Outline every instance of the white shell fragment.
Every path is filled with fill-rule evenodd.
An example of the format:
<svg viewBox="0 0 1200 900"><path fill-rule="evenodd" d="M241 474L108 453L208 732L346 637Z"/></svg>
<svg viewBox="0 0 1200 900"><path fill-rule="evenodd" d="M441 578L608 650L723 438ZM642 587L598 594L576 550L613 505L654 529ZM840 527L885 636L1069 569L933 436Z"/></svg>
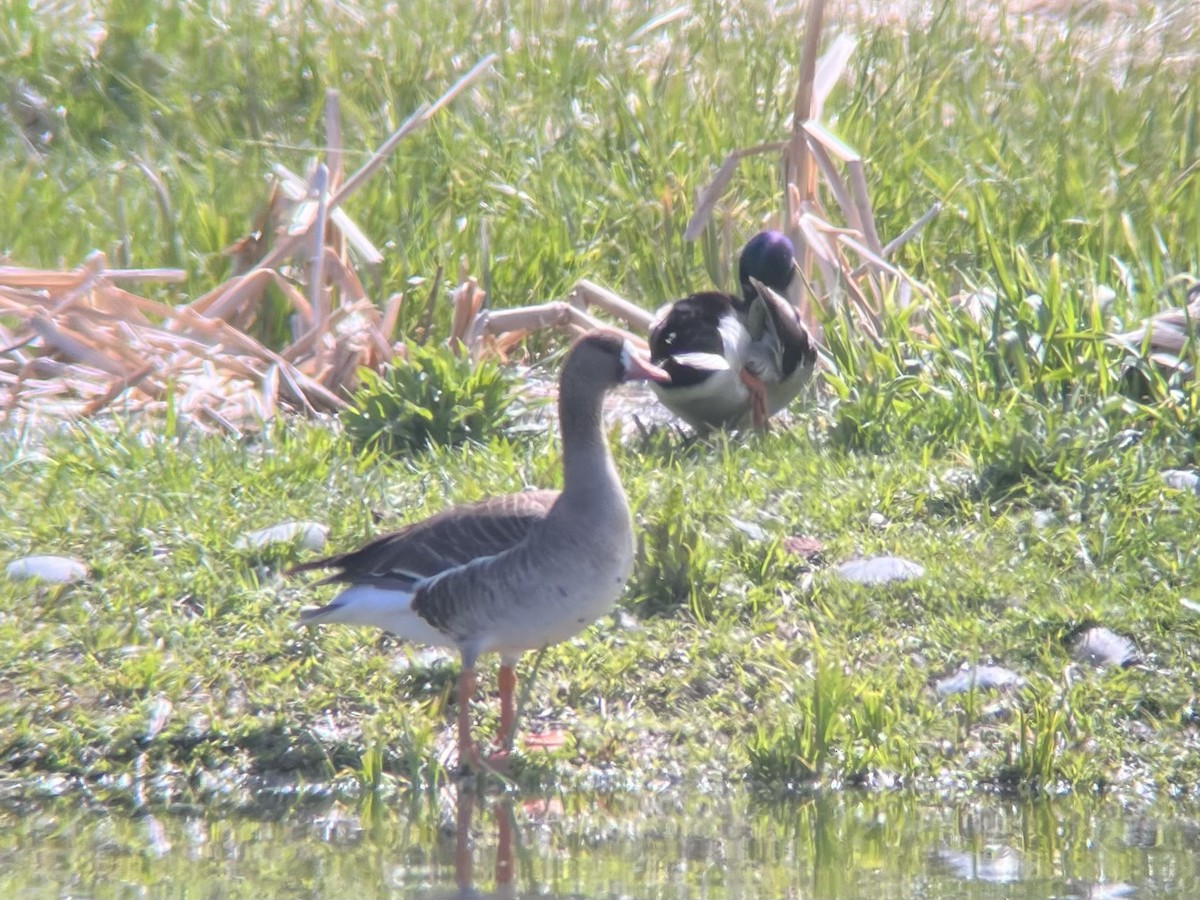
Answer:
<svg viewBox="0 0 1200 900"><path fill-rule="evenodd" d="M1200 494L1200 473L1189 470L1164 470L1161 474L1166 485L1173 489Z"/></svg>
<svg viewBox="0 0 1200 900"><path fill-rule="evenodd" d="M1112 666L1122 666L1131 664L1137 660L1136 647L1130 639L1117 634L1102 626L1094 626L1081 633L1072 643L1070 649L1071 656L1077 661L1087 663L1100 668Z"/></svg>
<svg viewBox="0 0 1200 900"><path fill-rule="evenodd" d="M733 516L729 516L730 523L739 531L752 541L763 541L767 539L767 534L763 528L757 524L737 518Z"/></svg>
<svg viewBox="0 0 1200 900"><path fill-rule="evenodd" d="M1002 689L1021 686L1025 681L1019 674L1000 666L990 665L977 665L956 672L938 681L935 686L937 693L944 696L968 692L973 689L980 690Z"/></svg>
<svg viewBox="0 0 1200 900"><path fill-rule="evenodd" d="M1057 518L1055 511L1048 509L1038 509L1033 512L1032 519L1033 527L1037 530L1044 530L1054 524Z"/></svg>
<svg viewBox="0 0 1200 900"><path fill-rule="evenodd" d="M10 580L35 579L51 583L68 584L84 581L88 575L88 567L81 561L72 558L48 555L37 555L20 558L9 562L6 567L6 575Z"/></svg>
<svg viewBox="0 0 1200 900"><path fill-rule="evenodd" d="M243 534L235 543L235 547L242 549L258 549L277 544L297 545L306 550L319 551L325 546L329 531L328 526L319 523L306 521L291 521L277 524L273 526Z"/></svg>
<svg viewBox="0 0 1200 900"><path fill-rule="evenodd" d="M158 695L148 708L148 719L145 731L142 736L142 741L149 741L157 737L167 723L173 711L173 705L169 699L162 695Z"/></svg>
<svg viewBox="0 0 1200 900"><path fill-rule="evenodd" d="M887 557L849 560L837 566L835 571L843 579L856 583L870 585L911 580L922 577L925 571L923 566L918 563L898 557Z"/></svg>

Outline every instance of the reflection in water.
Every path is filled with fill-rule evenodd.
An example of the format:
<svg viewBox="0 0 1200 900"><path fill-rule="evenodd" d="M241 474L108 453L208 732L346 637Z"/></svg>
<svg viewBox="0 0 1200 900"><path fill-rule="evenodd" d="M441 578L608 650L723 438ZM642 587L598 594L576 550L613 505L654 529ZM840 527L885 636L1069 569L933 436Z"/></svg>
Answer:
<svg viewBox="0 0 1200 900"><path fill-rule="evenodd" d="M475 807L479 799L474 785L468 781L460 782L456 790L456 833L455 866L456 883L460 897L478 897L473 878L473 844L472 823ZM514 816L511 798L505 796L496 801L492 807L495 819L496 841L494 872L495 892L494 896L504 898L513 897L513 848Z"/></svg>
<svg viewBox="0 0 1200 900"><path fill-rule="evenodd" d="M935 850L935 859L943 864L948 871L958 878L964 880L977 880L1000 883L1015 882L1021 880L1021 857L1019 851L1006 846L987 846L974 851Z"/></svg>
<svg viewBox="0 0 1200 900"><path fill-rule="evenodd" d="M1116 801L1081 797L1035 804L986 798L954 803L898 794L829 794L764 801L738 793L719 794L495 796L464 785L389 803L376 797L358 804L315 803L297 796L287 808L262 807L231 814L215 810L133 816L63 801L40 806L0 807L0 897L114 896L233 897L272 896L517 897L795 898L799 900L850 900L888 898L1003 900L1136 897L1169 900L1200 897L1200 833L1194 811L1168 807L1131 815Z"/></svg>

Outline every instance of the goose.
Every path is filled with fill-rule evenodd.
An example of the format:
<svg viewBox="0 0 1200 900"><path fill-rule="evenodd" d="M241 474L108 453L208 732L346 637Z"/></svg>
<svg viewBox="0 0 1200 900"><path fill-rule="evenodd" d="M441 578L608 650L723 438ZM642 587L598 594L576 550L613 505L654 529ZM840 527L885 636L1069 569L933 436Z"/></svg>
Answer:
<svg viewBox="0 0 1200 900"><path fill-rule="evenodd" d="M748 418L756 428L763 428L768 418L788 404L811 373L816 354L815 347L792 305L779 293L787 291L795 270L794 251L790 241L778 231L761 231L744 246L739 259L740 296L714 291L699 292L662 306L650 324L649 338L651 361L671 375L669 383L652 383L652 389L665 406L697 430L744 427Z"/></svg>
<svg viewBox="0 0 1200 900"><path fill-rule="evenodd" d="M301 613L305 624L340 623L380 627L405 639L457 649L462 662L458 685L457 729L460 767L478 770L482 764L477 746L471 742L469 705L476 688L476 662L482 654L499 653L500 749L487 763L503 767L515 729L515 667L521 654L569 639L613 608L631 572L634 550L630 512L603 429L602 403L605 392L628 380L666 381L669 375L639 356L620 334L594 330L575 342L560 375L558 407L562 437L563 490L537 490L499 496L453 507L374 540L357 550L303 563L291 572L330 569L334 572L315 584L338 583L347 585L329 604Z"/></svg>

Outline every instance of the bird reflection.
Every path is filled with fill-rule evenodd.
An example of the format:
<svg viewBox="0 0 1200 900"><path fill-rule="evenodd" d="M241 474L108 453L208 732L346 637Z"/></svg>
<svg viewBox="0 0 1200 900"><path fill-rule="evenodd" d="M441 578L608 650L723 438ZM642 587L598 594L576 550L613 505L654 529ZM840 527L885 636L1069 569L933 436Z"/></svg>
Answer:
<svg viewBox="0 0 1200 900"><path fill-rule="evenodd" d="M514 819L512 800L507 796L500 797L491 805L496 829L496 856L493 877L495 885L493 892L486 894L477 891L474 885L472 823L476 805L481 799L471 779L466 779L458 783L456 790L456 826L455 873L459 898L489 897L510 898L515 896L513 884L514 868L513 861Z"/></svg>
<svg viewBox="0 0 1200 900"><path fill-rule="evenodd" d="M959 879L999 883L1019 882L1022 878L1022 857L1020 852L1014 848L1001 845L988 845L963 851L948 849L942 849L935 852L935 858L947 870Z"/></svg>

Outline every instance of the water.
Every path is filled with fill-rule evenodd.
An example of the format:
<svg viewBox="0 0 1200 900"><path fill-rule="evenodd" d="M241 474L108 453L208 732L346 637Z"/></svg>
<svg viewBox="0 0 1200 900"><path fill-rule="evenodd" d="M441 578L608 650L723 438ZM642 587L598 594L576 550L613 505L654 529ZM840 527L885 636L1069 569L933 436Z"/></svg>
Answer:
<svg viewBox="0 0 1200 900"><path fill-rule="evenodd" d="M896 795L837 794L767 801L736 794L721 797L479 796L449 788L440 795L398 804L306 805L247 814L133 815L83 808L78 801L0 811L0 897L203 897L355 897L434 898L465 896L608 898L811 898L817 900L940 898L983 900L1134 897L1179 900L1200 898L1200 817L1172 807L1129 812L1118 801L1076 797L1047 803L978 799L957 803Z"/></svg>

